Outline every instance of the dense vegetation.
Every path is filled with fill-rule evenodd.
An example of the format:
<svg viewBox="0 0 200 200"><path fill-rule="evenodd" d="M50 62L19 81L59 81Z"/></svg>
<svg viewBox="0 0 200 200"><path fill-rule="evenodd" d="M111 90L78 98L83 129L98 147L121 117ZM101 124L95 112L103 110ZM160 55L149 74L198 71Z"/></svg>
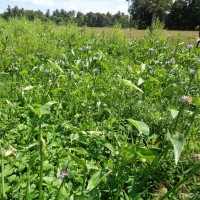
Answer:
<svg viewBox="0 0 200 200"><path fill-rule="evenodd" d="M111 27L119 23L123 27L132 27L141 29L145 29L151 25L151 18L152 12L156 11L157 15L161 21L163 21L165 25L165 28L173 30L194 30L200 23L200 0L177 0L170 4L164 4L164 2L169 2L169 0L159 0L161 1L154 0L148 1L142 0L138 0L134 2L129 9L132 19L129 23L129 17L123 13L119 12L115 14L107 13L96 13L90 12L85 14L81 12L69 11L65 11L64 9L58 10L58 9L50 13L50 10L48 10L44 13L40 11L26 10L22 8L19 8L16 6L12 8L8 6L7 10L0 15L6 20L12 17L26 17L30 20L34 20L35 18L39 18L43 21L47 21L50 20L54 22L58 25L65 25L71 22L75 23L79 26L98 27ZM153 4L146 3L148 2L153 2ZM128 4L127 7L128 10Z"/></svg>
<svg viewBox="0 0 200 200"><path fill-rule="evenodd" d="M164 199L168 197L172 199L194 199L199 197L200 176L199 113L200 100L199 95L199 83L200 49L195 48L192 44L182 41L172 41L160 30L155 30L151 35L147 32L144 37L137 39L125 38L120 29L116 29L108 35L98 35L71 25L58 27L50 23L46 25L39 20L31 22L24 19L11 19L7 22L0 21L0 133L0 191L1 199L72 199L116 199L124 199L129 200L138 199Z"/></svg>

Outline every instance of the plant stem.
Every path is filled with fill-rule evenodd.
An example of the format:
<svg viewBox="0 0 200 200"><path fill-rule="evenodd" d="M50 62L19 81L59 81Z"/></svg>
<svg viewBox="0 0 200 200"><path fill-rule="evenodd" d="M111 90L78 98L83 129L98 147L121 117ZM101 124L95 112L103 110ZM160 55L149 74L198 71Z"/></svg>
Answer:
<svg viewBox="0 0 200 200"><path fill-rule="evenodd" d="M0 145L1 155L1 175L2 181L1 179L2 183L2 195L3 199L6 199L5 188L4 173L4 150Z"/></svg>
<svg viewBox="0 0 200 200"><path fill-rule="evenodd" d="M63 187L64 183L66 178L64 176L61 184L58 190L55 200L57 200L59 196L61 188Z"/></svg>
<svg viewBox="0 0 200 200"><path fill-rule="evenodd" d="M39 140L40 156L40 170L39 185L39 200L42 200L42 190L43 174L43 158L44 160L43 153L43 143L42 138L41 123L41 119L39 119Z"/></svg>
<svg viewBox="0 0 200 200"><path fill-rule="evenodd" d="M27 182L26 191L26 195L25 200L29 200L29 190L30 178L30 174L29 167L28 165L27 170L28 175Z"/></svg>

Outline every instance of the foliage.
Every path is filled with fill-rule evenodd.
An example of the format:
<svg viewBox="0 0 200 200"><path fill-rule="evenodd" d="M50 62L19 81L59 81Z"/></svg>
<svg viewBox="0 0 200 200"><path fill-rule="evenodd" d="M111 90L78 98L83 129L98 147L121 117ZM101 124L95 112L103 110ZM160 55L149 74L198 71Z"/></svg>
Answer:
<svg viewBox="0 0 200 200"><path fill-rule="evenodd" d="M59 27L51 23L44 23L38 19L33 21L12 18L7 22L1 21L0 42L0 153L0 190L2 199L141 199L152 199L163 198L180 199L185 195L199 195L199 135L199 82L200 50L183 41L171 42L164 33L158 30L150 36L148 32L137 40L124 37L118 25L110 35L99 35L88 32L86 28L80 29L72 24Z"/></svg>

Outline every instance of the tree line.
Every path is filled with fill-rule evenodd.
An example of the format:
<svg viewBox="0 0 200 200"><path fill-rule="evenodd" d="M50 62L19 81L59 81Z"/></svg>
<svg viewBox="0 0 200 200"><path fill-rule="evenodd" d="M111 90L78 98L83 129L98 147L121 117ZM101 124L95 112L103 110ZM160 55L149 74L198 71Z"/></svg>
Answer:
<svg viewBox="0 0 200 200"><path fill-rule="evenodd" d="M45 22L50 20L54 22L58 25L65 25L71 22L75 23L79 26L98 27L111 27L117 25L119 25L124 28L129 28L131 27L141 29L145 29L151 26L152 20L152 16L158 18L165 24L165 28L169 29L178 30L194 30L200 23L200 0L178 0L174 1L166 0L130 0L131 4L129 8L130 17L122 12L117 12L116 14L106 13L96 13L90 12L85 14L81 12L76 12L73 10L67 11L63 9L59 10L57 9L51 13L49 9L44 14L42 11L26 10L22 8L19 8L16 6L12 8L8 5L7 10L0 15L7 20L13 17L18 17L20 18L25 17L30 20L35 20L33 19L38 18Z"/></svg>
<svg viewBox="0 0 200 200"><path fill-rule="evenodd" d="M145 27L151 26L152 21L154 21L155 17L157 17L162 21L164 22L165 26L167 29L178 30L194 30L195 28L196 27L200 25L200 0L174 0L176 1L170 0L125 0L131 3L131 4L129 8L130 15L131 13L133 23L137 28L142 29L147 28Z"/></svg>
<svg viewBox="0 0 200 200"><path fill-rule="evenodd" d="M122 12L117 12L116 14L112 14L108 12L106 14L102 13L96 13L90 12L85 14L81 12L76 12L73 10L67 11L63 9L59 10L57 9L51 13L49 9L44 14L41 10L36 11L32 10L26 10L22 8L21 9L16 6L12 8L9 5L5 12L4 12L0 15L6 20L10 19L8 18L16 17L20 18L25 17L29 20L35 20L33 19L38 18L44 21L49 21L49 20L54 22L58 25L65 25L72 22L77 24L77 26L99 27L111 27L117 25L117 24L124 28L129 27L129 23L128 16Z"/></svg>

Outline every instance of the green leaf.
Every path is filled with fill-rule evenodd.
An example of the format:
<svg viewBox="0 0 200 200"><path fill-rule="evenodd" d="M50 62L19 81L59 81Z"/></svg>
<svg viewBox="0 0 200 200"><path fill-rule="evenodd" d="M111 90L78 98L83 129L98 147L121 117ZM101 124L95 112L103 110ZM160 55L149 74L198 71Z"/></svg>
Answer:
<svg viewBox="0 0 200 200"><path fill-rule="evenodd" d="M50 110L52 105L58 103L54 101L52 101L45 104L46 105L40 106L40 107L35 109L30 105L28 105L35 114L39 116L37 117L41 117L46 114L50 114Z"/></svg>
<svg viewBox="0 0 200 200"><path fill-rule="evenodd" d="M138 81L138 86L144 83L146 81L140 77Z"/></svg>
<svg viewBox="0 0 200 200"><path fill-rule="evenodd" d="M72 159L73 160L79 165L83 167L85 170L87 167L85 161L81 159L69 152L68 151L68 156L69 154Z"/></svg>
<svg viewBox="0 0 200 200"><path fill-rule="evenodd" d="M107 143L103 144L103 145L110 150L112 154L115 154L115 150L113 146L109 143Z"/></svg>
<svg viewBox="0 0 200 200"><path fill-rule="evenodd" d="M175 162L176 166L180 158L184 145L184 140L180 133L178 132L177 131L173 137L172 137L170 133L168 131L167 136L169 140L170 140L172 144L174 149Z"/></svg>
<svg viewBox="0 0 200 200"><path fill-rule="evenodd" d="M173 119L176 118L179 112L179 111L172 109L170 109L171 114Z"/></svg>
<svg viewBox="0 0 200 200"><path fill-rule="evenodd" d="M73 147L75 148L70 148L70 150L72 150L76 152L77 153L85 155L89 153L83 148L81 147Z"/></svg>
<svg viewBox="0 0 200 200"><path fill-rule="evenodd" d="M121 80L123 84L124 82L124 85L128 86L133 89L135 89L143 93L144 92L130 81L128 80L122 79L123 80Z"/></svg>
<svg viewBox="0 0 200 200"><path fill-rule="evenodd" d="M97 171L99 172L94 173L88 183L87 190L89 190L90 191L96 187L97 187L97 186L100 182L103 177L102 171Z"/></svg>
<svg viewBox="0 0 200 200"><path fill-rule="evenodd" d="M57 70L61 72L62 74L63 72L63 71L57 63L50 60L48 60L50 64L51 69L53 70Z"/></svg>
<svg viewBox="0 0 200 200"><path fill-rule="evenodd" d="M148 149L137 146L136 145L135 152L137 155L137 156L150 162L151 162L155 159L155 155L151 152L153 151L148 150Z"/></svg>
<svg viewBox="0 0 200 200"><path fill-rule="evenodd" d="M141 121L134 120L132 119L128 119L129 122L138 129L139 132L145 134L145 135L149 135L150 132L149 127L147 124Z"/></svg>
<svg viewBox="0 0 200 200"><path fill-rule="evenodd" d="M30 90L34 88L34 86L28 86L24 88L22 88L22 91L26 91Z"/></svg>

